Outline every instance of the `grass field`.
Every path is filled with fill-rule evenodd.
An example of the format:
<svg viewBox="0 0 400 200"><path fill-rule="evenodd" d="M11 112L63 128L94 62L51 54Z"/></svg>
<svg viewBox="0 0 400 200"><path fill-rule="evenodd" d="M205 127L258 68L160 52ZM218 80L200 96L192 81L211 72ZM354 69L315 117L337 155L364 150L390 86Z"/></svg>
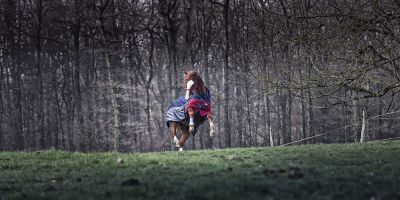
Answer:
<svg viewBox="0 0 400 200"><path fill-rule="evenodd" d="M73 153L58 151L46 151L35 153L10 152L0 153L0 199L300 199L400 199L400 142L396 141L389 142L373 142L358 144L305 145L286 147L234 149L180 152L140 153L125 154L107 153ZM122 158L123 164L117 162L118 157Z"/></svg>

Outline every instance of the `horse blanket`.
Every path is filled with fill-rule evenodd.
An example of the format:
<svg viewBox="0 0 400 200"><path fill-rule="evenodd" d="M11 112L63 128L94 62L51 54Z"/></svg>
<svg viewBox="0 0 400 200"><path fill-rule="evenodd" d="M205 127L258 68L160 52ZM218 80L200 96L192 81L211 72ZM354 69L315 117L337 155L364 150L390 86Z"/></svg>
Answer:
<svg viewBox="0 0 400 200"><path fill-rule="evenodd" d="M206 93L202 94L192 93L187 101L183 96L177 99L171 103L167 112L166 116L167 126L169 126L169 122L172 121L179 122L184 125L188 125L189 119L187 108L192 108L195 113L195 123L196 125L200 124L205 121L206 117L211 111L211 96L210 92L208 88L206 88ZM201 118L197 120L196 118ZM196 122L197 121L201 123Z"/></svg>

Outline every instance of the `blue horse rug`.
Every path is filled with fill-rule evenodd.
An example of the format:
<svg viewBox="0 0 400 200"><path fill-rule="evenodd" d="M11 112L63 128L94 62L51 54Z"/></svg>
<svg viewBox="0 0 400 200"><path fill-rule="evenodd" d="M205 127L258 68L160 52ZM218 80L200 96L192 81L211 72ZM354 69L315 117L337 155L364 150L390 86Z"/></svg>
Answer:
<svg viewBox="0 0 400 200"><path fill-rule="evenodd" d="M207 87L206 90L206 94L202 95L195 93L191 94L188 101L182 96L177 99L171 103L167 112L166 117L167 125L169 128L169 122L179 122L181 126L189 126L189 117L187 111L188 106L192 107L195 112L194 120L195 124L195 130L197 130L197 127L203 123L207 118L207 114L211 112L211 106L210 102L211 100L211 96Z"/></svg>

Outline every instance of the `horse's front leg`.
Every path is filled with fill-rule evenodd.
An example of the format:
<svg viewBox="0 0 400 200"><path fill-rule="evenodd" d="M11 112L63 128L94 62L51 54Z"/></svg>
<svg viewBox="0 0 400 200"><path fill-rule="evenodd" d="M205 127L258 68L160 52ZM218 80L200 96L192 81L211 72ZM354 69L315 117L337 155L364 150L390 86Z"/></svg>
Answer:
<svg viewBox="0 0 400 200"><path fill-rule="evenodd" d="M195 128L194 117L194 113L193 109L189 107L188 109L189 119L190 120L189 123L189 133L192 133L193 132Z"/></svg>
<svg viewBox="0 0 400 200"><path fill-rule="evenodd" d="M215 137L215 126L213 121L213 117L212 117L211 113L207 115L208 120L210 125L210 137L213 137L211 138Z"/></svg>
<svg viewBox="0 0 400 200"><path fill-rule="evenodd" d="M183 151L183 147L186 141L190 135L189 130L187 129L182 130L181 128L182 132L182 134L180 138L179 145L180 146L179 151Z"/></svg>
<svg viewBox="0 0 400 200"><path fill-rule="evenodd" d="M177 133L178 124L174 122L170 122L170 132L173 138L173 140L176 146L177 147L179 148L180 147L179 142L179 141L176 135Z"/></svg>

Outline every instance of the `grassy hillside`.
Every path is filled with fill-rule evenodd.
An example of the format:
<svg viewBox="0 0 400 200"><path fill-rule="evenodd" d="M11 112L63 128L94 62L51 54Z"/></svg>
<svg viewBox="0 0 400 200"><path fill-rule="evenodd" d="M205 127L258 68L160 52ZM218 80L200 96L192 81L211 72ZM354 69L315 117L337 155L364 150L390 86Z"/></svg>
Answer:
<svg viewBox="0 0 400 200"><path fill-rule="evenodd" d="M72 153L57 151L47 151L36 153L0 153L0 199L128 199L292 199L400 199L400 141L390 142L373 142L362 144L306 145L286 147L237 149L179 152L145 153L122 154L108 153ZM124 160L122 164L117 163L118 156Z"/></svg>

